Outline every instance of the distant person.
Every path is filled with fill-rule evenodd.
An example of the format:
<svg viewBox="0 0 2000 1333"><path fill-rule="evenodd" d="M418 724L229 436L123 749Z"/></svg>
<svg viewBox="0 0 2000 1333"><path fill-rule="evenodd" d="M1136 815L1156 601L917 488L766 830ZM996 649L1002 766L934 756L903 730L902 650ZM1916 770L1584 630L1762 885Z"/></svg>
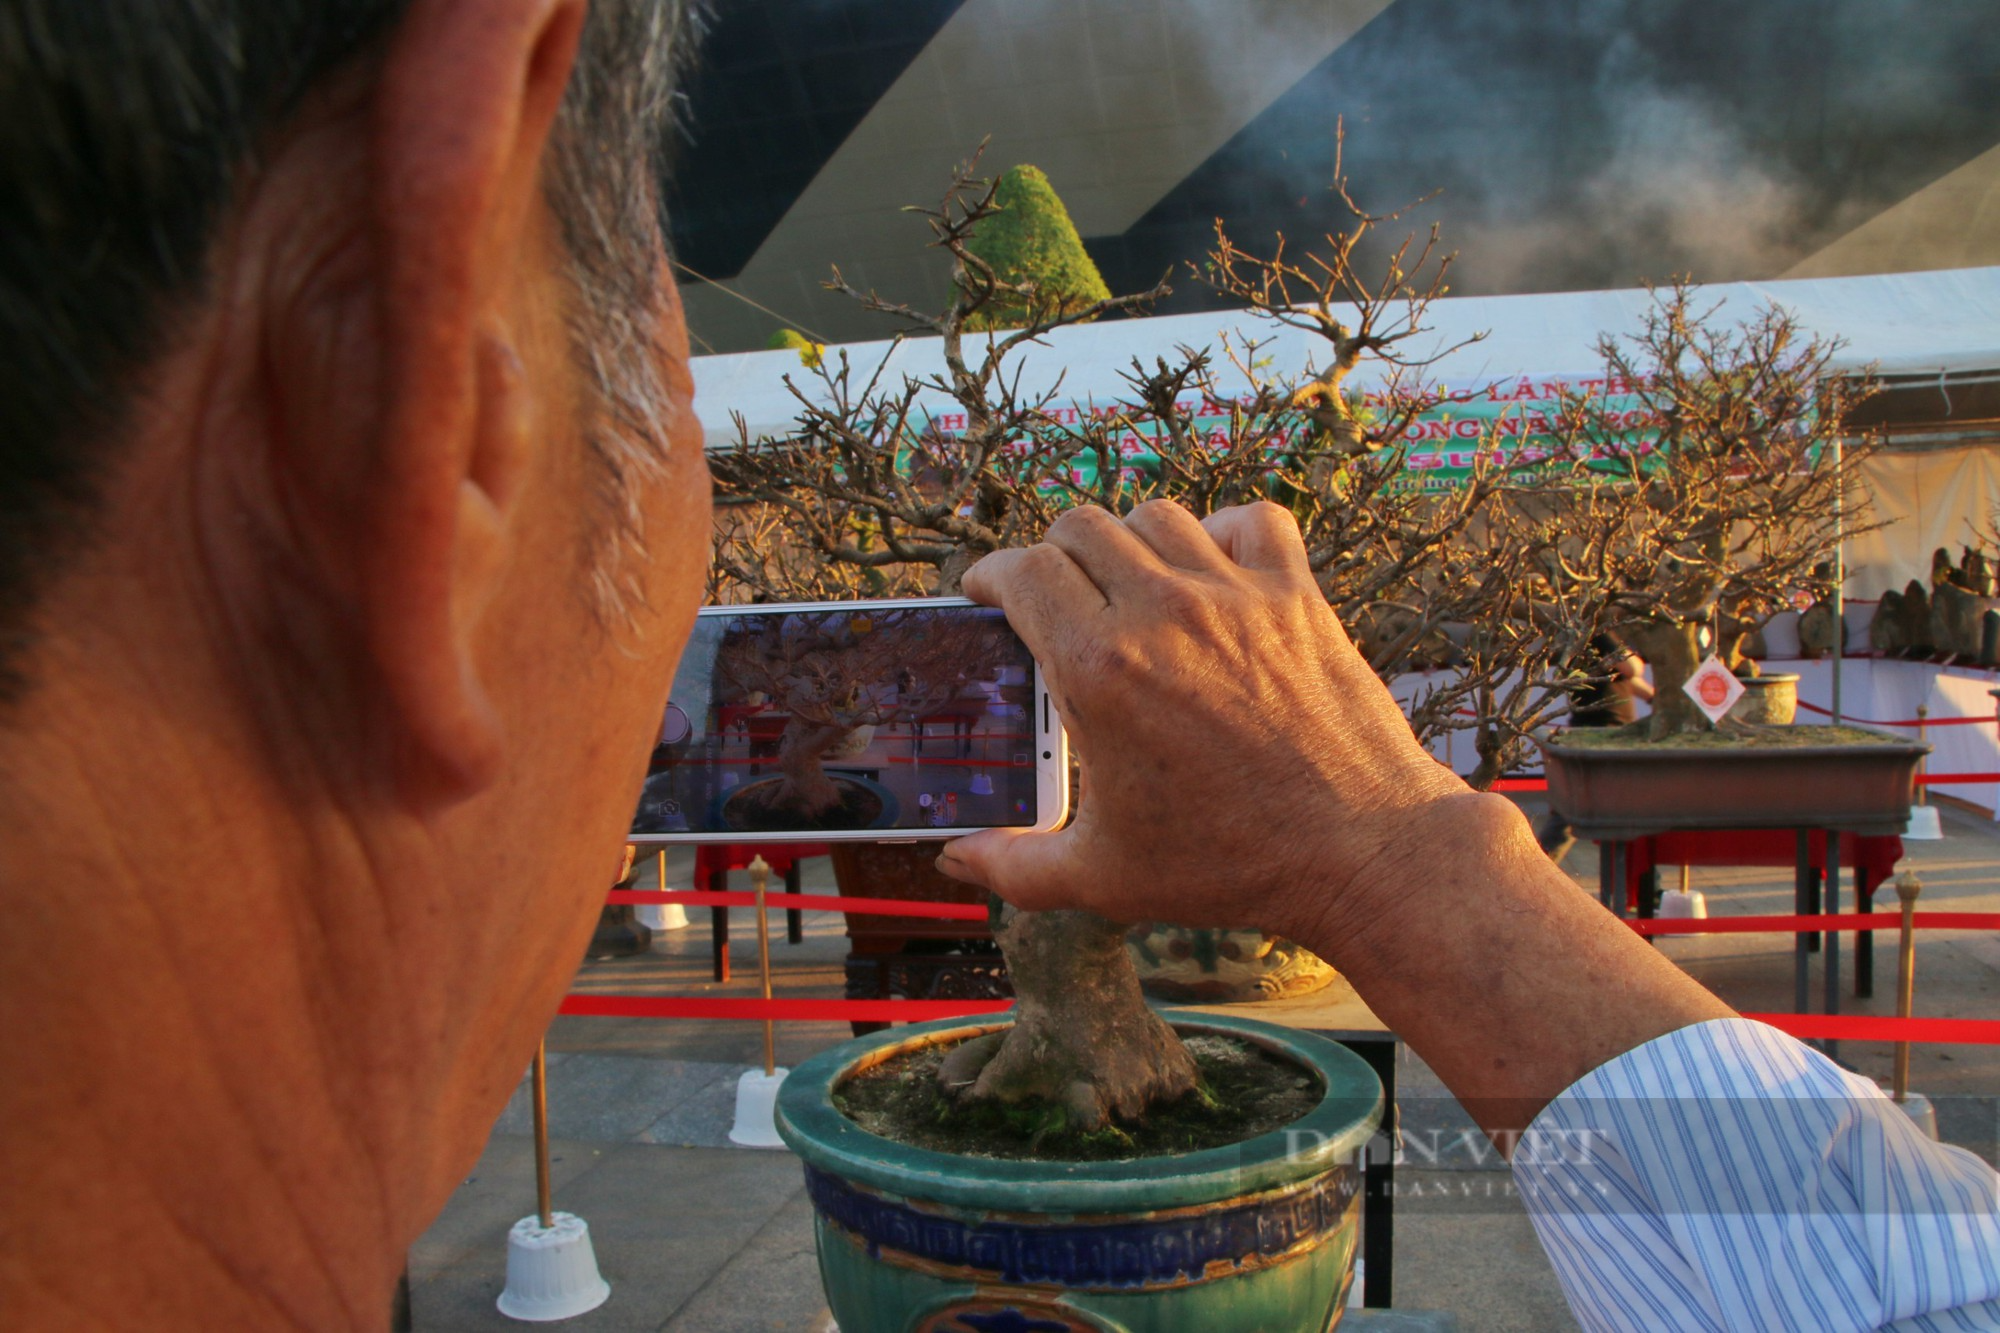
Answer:
<svg viewBox="0 0 2000 1333"><path fill-rule="evenodd" d="M1574 727L1612 727L1631 724L1638 719L1637 704L1654 699L1654 687L1645 679L1646 663L1614 632L1604 631L1591 638L1588 655L1576 662L1574 670L1587 678L1570 688L1572 701L1568 724ZM1551 860L1560 865L1577 841L1570 823L1552 808L1545 816L1537 832L1538 843Z"/></svg>

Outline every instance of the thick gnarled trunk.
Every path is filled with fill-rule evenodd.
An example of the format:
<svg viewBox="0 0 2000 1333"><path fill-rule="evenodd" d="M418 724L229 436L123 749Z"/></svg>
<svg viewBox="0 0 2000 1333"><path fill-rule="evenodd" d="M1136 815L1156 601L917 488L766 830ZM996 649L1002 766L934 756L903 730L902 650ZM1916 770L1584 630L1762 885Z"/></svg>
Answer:
<svg viewBox="0 0 2000 1333"><path fill-rule="evenodd" d="M823 769L823 757L851 732L848 728L816 724L794 717L787 724L779 743L778 768L784 779L772 806L795 812L804 820L817 819L837 808L841 802L840 790Z"/></svg>
<svg viewBox="0 0 2000 1333"><path fill-rule="evenodd" d="M1126 927L1083 911L1023 912L992 898L994 935L1003 952L1017 1000L1010 1029L960 1045L942 1063L938 1077L949 1095L960 1100L992 1100L1010 1104L1037 1099L1065 1108L1071 1127L1088 1133L1116 1120L1133 1121L1154 1105L1173 1101L1193 1091L1200 1080L1193 1060L1174 1031L1147 1006L1125 943ZM959 550L940 567L937 595L958 595L963 575L982 553ZM983 494L978 515L982 522L997 518Z"/></svg>
<svg viewBox="0 0 2000 1333"><path fill-rule="evenodd" d="M938 1076L949 1094L960 1099L990 1099L1012 1104L1036 1098L1065 1108L1071 1127L1088 1132L1115 1120L1135 1120L1153 1105L1177 1099L1193 1090L1199 1078L1192 1058L1169 1026L1147 1006L1124 943L1125 927L1083 911L1026 913L1002 906L994 931L1005 955L1017 998L1014 1023L1008 1030L961 1045L943 1062Z"/></svg>
<svg viewBox="0 0 2000 1333"><path fill-rule="evenodd" d="M1651 705L1651 716L1637 725L1644 726L1648 740L1659 740L1678 735L1710 731L1716 728L1683 688L1703 660L1698 624L1684 621L1661 621L1628 630L1625 635L1632 649L1651 667L1655 695Z"/></svg>

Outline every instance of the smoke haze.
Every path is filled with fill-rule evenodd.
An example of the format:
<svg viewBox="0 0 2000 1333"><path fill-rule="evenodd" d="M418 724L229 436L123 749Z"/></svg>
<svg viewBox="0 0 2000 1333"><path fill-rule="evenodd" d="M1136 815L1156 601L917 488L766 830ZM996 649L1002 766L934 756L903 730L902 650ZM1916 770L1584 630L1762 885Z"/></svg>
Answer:
<svg viewBox="0 0 2000 1333"><path fill-rule="evenodd" d="M1202 254L1212 218L1224 217L1238 243L1258 244L1279 230L1298 242L1341 221L1330 192L1335 124L1346 122L1346 169L1363 206L1385 210L1438 191L1412 218L1442 221L1448 243L1463 253L1453 286L1461 294L1627 286L1688 273L1707 281L1771 277L2000 140L2000 13L1968 0L1398 0L1121 237L1089 238L1114 285L1154 273L1162 250L1185 260ZM1227 44L1239 9L1216 0L1209 42Z"/></svg>

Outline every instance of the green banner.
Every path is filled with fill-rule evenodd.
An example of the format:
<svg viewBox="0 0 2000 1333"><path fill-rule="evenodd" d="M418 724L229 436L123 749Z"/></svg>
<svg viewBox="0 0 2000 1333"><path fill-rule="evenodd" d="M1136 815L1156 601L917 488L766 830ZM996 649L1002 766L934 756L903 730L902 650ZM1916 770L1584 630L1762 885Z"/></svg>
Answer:
<svg viewBox="0 0 2000 1333"><path fill-rule="evenodd" d="M1519 380L1457 391L1412 422L1407 432L1406 486L1447 491L1463 484L1483 457L1506 466L1532 466L1549 458L1556 445L1552 424L1565 390L1589 394L1602 402L1608 427L1624 432L1623 450L1644 455L1653 447L1646 435L1652 414L1625 380ZM1160 465L1154 438L1162 431L1157 422L1129 427L1116 442L1126 480L1143 483L1157 477ZM1214 448L1227 446L1233 403L1184 398L1179 406ZM1315 427L1301 412L1289 430L1273 437L1267 447L1273 454L1308 445ZM1093 485L1097 477L1095 451L1081 450L1067 461L1074 484ZM1051 411L1059 423L1082 425L1087 412L1101 418L1116 418L1121 410L1072 408ZM942 412L929 420L933 431L947 438L964 428L964 416ZM1380 405L1363 399L1363 414ZM1018 451L1027 454L1033 447L1024 442Z"/></svg>

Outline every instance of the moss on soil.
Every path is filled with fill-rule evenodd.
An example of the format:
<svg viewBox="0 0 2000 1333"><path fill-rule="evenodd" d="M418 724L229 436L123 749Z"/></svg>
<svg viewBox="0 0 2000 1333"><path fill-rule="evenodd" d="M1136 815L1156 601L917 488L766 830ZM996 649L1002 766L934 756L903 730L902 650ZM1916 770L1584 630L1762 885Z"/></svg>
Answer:
<svg viewBox="0 0 2000 1333"><path fill-rule="evenodd" d="M918 1148L988 1159L1076 1161L1118 1160L1191 1152L1240 1142L1290 1123L1313 1109L1325 1093L1316 1073L1236 1038L1200 1033L1184 1039L1202 1078L1196 1090L1179 1101L1154 1108L1140 1121L1084 1133L1069 1128L1064 1108L1036 1100L1012 1106L986 1101L959 1106L946 1098L937 1080L938 1064L955 1043L932 1045L898 1055L844 1081L832 1093L835 1106L867 1131Z"/></svg>
<svg viewBox="0 0 2000 1333"><path fill-rule="evenodd" d="M1550 738L1556 744L1576 749L1688 750L1773 749L1847 745L1892 745L1906 743L1905 738L1849 726L1789 725L1785 726L1740 726L1699 733L1688 733L1657 741L1648 740L1642 731L1634 732L1625 727L1571 728Z"/></svg>

